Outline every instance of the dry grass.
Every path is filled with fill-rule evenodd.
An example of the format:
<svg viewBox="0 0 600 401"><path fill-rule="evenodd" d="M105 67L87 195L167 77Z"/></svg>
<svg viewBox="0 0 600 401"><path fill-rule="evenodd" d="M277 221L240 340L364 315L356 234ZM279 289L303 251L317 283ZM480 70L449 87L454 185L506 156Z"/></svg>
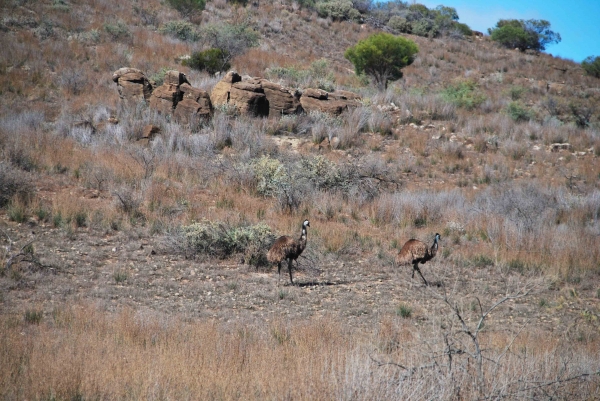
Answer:
<svg viewBox="0 0 600 401"><path fill-rule="evenodd" d="M541 338L534 332L522 333L515 341L511 335L495 331L483 336L482 343L487 352L500 354L507 346L511 351L504 356L501 365L485 364L485 393L479 394L475 384L475 369L460 370L464 358L455 355L456 372L438 371L428 365L437 348L444 346L437 328L429 334L417 331L400 318L387 318L371 331L356 330L331 316L298 322L277 318L266 324L243 321L224 323L213 321L189 322L177 316L170 317L128 308L112 315L95 306L78 305L54 309L37 324L28 323L17 316L3 316L2 324L5 329L0 342L2 397L35 399L112 398L153 399L166 398L189 399L263 399L267 398L392 399L421 398L450 399L459 392L461 398L502 394L518 399L544 390L566 395L574 391L583 398L590 397L598 391L598 383L583 376L580 380L567 380L597 367L597 347L571 345L567 348L560 341ZM395 364L424 368L411 374ZM426 341L433 347L423 353L417 351Z"/></svg>

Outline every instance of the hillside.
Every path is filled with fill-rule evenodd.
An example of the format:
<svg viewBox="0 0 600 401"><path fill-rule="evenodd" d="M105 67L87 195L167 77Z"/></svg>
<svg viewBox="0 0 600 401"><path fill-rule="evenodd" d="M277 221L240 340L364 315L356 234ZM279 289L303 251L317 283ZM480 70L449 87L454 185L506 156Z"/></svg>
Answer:
<svg viewBox="0 0 600 401"><path fill-rule="evenodd" d="M585 75L578 64L551 56L502 48L485 36L401 34L418 44L419 52L413 63L383 92L354 72L343 51L373 33L390 29L375 12L341 22L323 17L307 2L208 2L203 12L180 14L165 1L63 0L7 0L0 3L0 325L0 394L3 399L520 399L598 399L600 394L600 80ZM308 88L352 92L362 99L340 115L315 112L260 118L242 115L227 106L216 106L210 118L183 125L143 103L133 105L120 99L113 73L123 67L137 68L158 87L170 69L184 73L192 87L210 92L223 77L181 65L186 56L205 49L209 27L237 27L256 36L258 42L228 61L241 76L261 77L306 94ZM292 286L284 266L281 279L264 254L278 235L298 237L304 219L310 219L307 248L298 261ZM438 254L419 268L431 285L424 286L418 275L411 279L412 266L396 266L394 258L407 239L416 238L431 246L436 232L442 235ZM152 139L142 137L150 124L159 132Z"/></svg>

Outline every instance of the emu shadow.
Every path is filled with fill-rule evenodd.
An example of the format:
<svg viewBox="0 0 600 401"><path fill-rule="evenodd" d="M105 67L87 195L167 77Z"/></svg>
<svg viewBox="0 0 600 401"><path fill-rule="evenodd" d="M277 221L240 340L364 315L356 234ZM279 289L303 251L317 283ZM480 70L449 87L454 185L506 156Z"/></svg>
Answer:
<svg viewBox="0 0 600 401"><path fill-rule="evenodd" d="M334 282L328 281L310 281L306 282L298 282L293 285L303 288L308 287L329 286L333 286L347 284L349 283L345 281ZM291 285L293 284L288 284Z"/></svg>

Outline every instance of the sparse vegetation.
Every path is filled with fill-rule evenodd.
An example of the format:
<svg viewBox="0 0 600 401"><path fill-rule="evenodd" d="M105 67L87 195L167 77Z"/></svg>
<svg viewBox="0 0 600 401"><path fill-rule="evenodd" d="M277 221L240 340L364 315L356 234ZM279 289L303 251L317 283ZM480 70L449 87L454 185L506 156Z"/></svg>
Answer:
<svg viewBox="0 0 600 401"><path fill-rule="evenodd" d="M349 17L318 16L319 2L209 2L180 12L168 1L150 0L131 5L115 1L6 1L0 27L5 38L0 64L0 318L0 399L312 399L483 399L595 399L598 392L600 216L600 97L597 78L571 61L543 53L517 52L482 37L457 21L460 10L399 2L352 1ZM330 105L345 97L357 97L347 109L252 118L230 104L214 107L212 117L188 125L142 101L132 106L121 100L111 74L122 67L136 67L158 86L165 82L165 71L179 69L194 87L210 92L220 78L211 73L232 68L243 77L263 77L287 87L297 97L311 87L325 90ZM405 78L379 84L364 74L357 76L343 50L381 31L408 34L420 51L401 70ZM295 287L281 282L265 254L276 232L298 236L298 223L307 217L311 222L308 245L294 267ZM430 241L434 232L443 233L438 255L425 266L429 287L414 284L409 268L394 267L393 257L410 237ZM223 52L215 58L224 67L197 69L179 62L211 48ZM152 125L152 138L142 138Z"/></svg>

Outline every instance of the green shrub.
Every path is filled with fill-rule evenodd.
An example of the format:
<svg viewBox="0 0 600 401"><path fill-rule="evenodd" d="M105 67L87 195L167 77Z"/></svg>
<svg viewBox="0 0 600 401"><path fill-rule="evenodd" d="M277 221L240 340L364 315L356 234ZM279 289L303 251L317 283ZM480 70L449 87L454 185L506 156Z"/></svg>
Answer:
<svg viewBox="0 0 600 401"><path fill-rule="evenodd" d="M511 86L508 91L508 93L511 98L511 99L515 101L520 99L522 96L527 90L527 89L521 86Z"/></svg>
<svg viewBox="0 0 600 401"><path fill-rule="evenodd" d="M581 64L581 65L585 72L589 75L596 78L600 78L600 56L588 56Z"/></svg>
<svg viewBox="0 0 600 401"><path fill-rule="evenodd" d="M202 71L206 71L211 74L221 71L225 71L230 68L230 64L226 61L228 58L221 49L214 49L214 48L198 52L194 52L189 59L183 60L182 64L191 68Z"/></svg>
<svg viewBox="0 0 600 401"><path fill-rule="evenodd" d="M402 304L400 305L399 305L396 311L396 314L401 317L407 319L405 318L410 318L412 314L412 308L409 306Z"/></svg>
<svg viewBox="0 0 600 401"><path fill-rule="evenodd" d="M353 2L350 0L330 0L328 1L316 3L317 12L320 17L325 18L329 17L335 20L341 21L343 20L358 21L362 18L360 12L353 7Z"/></svg>
<svg viewBox="0 0 600 401"><path fill-rule="evenodd" d="M114 23L108 23L104 24L104 30L110 35L112 40L117 41L127 41L131 39L131 33L126 23L120 20Z"/></svg>
<svg viewBox="0 0 600 401"><path fill-rule="evenodd" d="M389 27L399 32L404 33L412 33L412 27L411 23L405 18L397 15L391 17L387 24Z"/></svg>
<svg viewBox="0 0 600 401"><path fill-rule="evenodd" d="M0 208L5 206L11 202L15 198L21 202L26 203L33 195L34 189L28 177L25 173L9 164L0 162Z"/></svg>
<svg viewBox="0 0 600 401"><path fill-rule="evenodd" d="M179 12L184 17L190 17L204 10L205 6L206 0L167 0L166 2L173 8Z"/></svg>
<svg viewBox="0 0 600 401"><path fill-rule="evenodd" d="M200 37L193 24L186 21L180 20L178 21L170 21L164 24L159 30L162 34L165 34L183 41L197 41Z"/></svg>
<svg viewBox="0 0 600 401"><path fill-rule="evenodd" d="M517 101L512 101L506 106L505 111L511 118L514 122L520 122L529 121L531 118L531 113L521 102Z"/></svg>
<svg viewBox="0 0 600 401"><path fill-rule="evenodd" d="M464 36L471 36L473 35L473 31L471 29L468 25L464 23L454 22L452 26L455 29L459 32Z"/></svg>
<svg viewBox="0 0 600 401"><path fill-rule="evenodd" d="M30 309L25 312L24 319L26 323L31 324L39 324L41 321L43 317L43 311L39 310L36 310Z"/></svg>
<svg viewBox="0 0 600 401"><path fill-rule="evenodd" d="M263 156L252 163L252 169L254 173L256 181L256 189L257 193L263 196L276 196L282 184L289 182L289 177L284 165L278 160L267 156Z"/></svg>
<svg viewBox="0 0 600 401"><path fill-rule="evenodd" d="M27 211L26 207L20 202L10 203L7 209L7 214L10 221L14 221L18 223L22 223L26 222L28 218Z"/></svg>
<svg viewBox="0 0 600 401"><path fill-rule="evenodd" d="M475 82L471 80L461 80L450 85L445 89L441 93L444 100L450 103L452 103L459 107L463 107L467 109L473 109L485 101L485 96L477 91L477 86Z"/></svg>
<svg viewBox="0 0 600 401"><path fill-rule="evenodd" d="M120 284L126 282L128 278L128 276L127 272L120 270L118 270L113 273L113 277L115 281L115 283Z"/></svg>
<svg viewBox="0 0 600 401"><path fill-rule="evenodd" d="M186 254L204 254L215 257L224 258L232 256L239 253L244 253L246 256L245 260L250 264L258 265L262 263L266 263L266 252L275 239L275 235L271 231L270 227L265 224L232 226L226 223L222 223L203 220L202 222L194 223L190 225L181 227L182 241L182 245Z"/></svg>
<svg viewBox="0 0 600 401"><path fill-rule="evenodd" d="M210 49L217 49L221 50L222 61L223 65L228 62L233 58L245 53L247 49L258 45L259 39L259 35L248 22L238 24L222 23L213 23L202 26L199 31L203 44Z"/></svg>
<svg viewBox="0 0 600 401"><path fill-rule="evenodd" d="M438 27L434 22L428 19L422 19L411 23L412 29L412 34L419 36L428 37L436 37L439 33Z"/></svg>
<svg viewBox="0 0 600 401"><path fill-rule="evenodd" d="M166 73L171 69L164 67L157 72L153 74L148 78L152 81L153 81L156 87L161 86L164 82L164 77L165 79Z"/></svg>

